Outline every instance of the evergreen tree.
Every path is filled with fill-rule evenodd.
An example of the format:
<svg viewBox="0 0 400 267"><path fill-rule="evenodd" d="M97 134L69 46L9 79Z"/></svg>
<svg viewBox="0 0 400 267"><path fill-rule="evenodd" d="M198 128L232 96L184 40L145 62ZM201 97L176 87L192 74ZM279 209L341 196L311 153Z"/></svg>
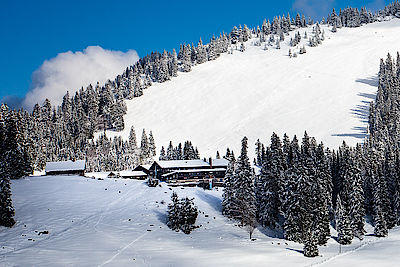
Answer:
<svg viewBox="0 0 400 267"><path fill-rule="evenodd" d="M159 160L167 160L165 150L163 145L160 152Z"/></svg>
<svg viewBox="0 0 400 267"><path fill-rule="evenodd" d="M166 158L166 160L173 160L174 158L174 148L172 144L172 142L171 140L167 149Z"/></svg>
<svg viewBox="0 0 400 267"><path fill-rule="evenodd" d="M149 136L148 142L149 141L148 143L150 155L150 157L154 157L156 154L156 148L154 138L151 130Z"/></svg>
<svg viewBox="0 0 400 267"><path fill-rule="evenodd" d="M233 218L235 217L235 210L237 210L238 209L233 206L238 202L234 200L235 192L234 193L235 186L235 175L234 177L235 169L235 161L234 155L230 154L228 159L229 161L226 172L224 178L223 198L222 205L222 214L228 217Z"/></svg>
<svg viewBox="0 0 400 267"><path fill-rule="evenodd" d="M168 219L167 224L170 229L175 230L179 230L181 218L180 217L180 206L181 204L176 193L177 192L173 192L171 196L171 201L173 202L169 204L168 207Z"/></svg>
<svg viewBox="0 0 400 267"><path fill-rule="evenodd" d="M14 217L15 213L15 211L12 204L11 195L11 186L10 179L7 173L6 174L3 170L4 166L5 168L4 163L0 167L0 225L3 226L8 227L12 227L15 223Z"/></svg>
<svg viewBox="0 0 400 267"><path fill-rule="evenodd" d="M282 209L285 221L283 226L285 238L291 241L302 242L301 209L300 202L301 198L301 194L299 185L298 181L302 174L302 169L300 155L300 151L298 141L295 135L289 147L288 156L288 168L285 173L285 178L286 176L284 187Z"/></svg>
<svg viewBox="0 0 400 267"><path fill-rule="evenodd" d="M141 152L141 159L143 160L147 160L150 156L149 142L146 134L145 129L143 129L141 141L141 148L140 146Z"/></svg>
<svg viewBox="0 0 400 267"><path fill-rule="evenodd" d="M354 237L353 232L353 228L351 219L347 211L344 209L340 196L339 196L337 200L336 209L336 229L338 233L338 242L343 245L346 245L351 244L353 237Z"/></svg>
<svg viewBox="0 0 400 267"><path fill-rule="evenodd" d="M304 253L303 251L304 256L309 257L315 257L319 255L319 253L317 243L317 239L312 235L314 234L310 233L308 234L309 238L305 241L304 246Z"/></svg>
<svg viewBox="0 0 400 267"><path fill-rule="evenodd" d="M193 199L190 199L186 197L187 198L185 198L181 200L182 204L180 213L181 213L180 217L182 218L180 229L186 234L190 234L190 233L195 227L196 220L198 215L198 210L196 206L194 204Z"/></svg>
<svg viewBox="0 0 400 267"><path fill-rule="evenodd" d="M249 159L247 153L247 137L243 137L242 144L241 154L238 158L236 162L236 166L234 174L234 188L235 200L234 207L235 219L239 220L242 226L250 226L254 223L256 215L256 204L254 184L254 174L251 168Z"/></svg>
<svg viewBox="0 0 400 267"><path fill-rule="evenodd" d="M177 231L182 230L185 234L189 234L195 228L195 224L198 214L198 209L194 204L193 199L185 198L179 200L177 195L174 191L171 197L172 204L171 202L168 206L168 217L167 224L170 229Z"/></svg>
<svg viewBox="0 0 400 267"><path fill-rule="evenodd" d="M136 134L133 126L131 126L129 137L129 146L131 150L131 151L135 151L137 148Z"/></svg>
<svg viewBox="0 0 400 267"><path fill-rule="evenodd" d="M270 150L267 150L265 159L263 161L263 165L261 169L260 179L262 188L258 189L263 193L260 199L259 208L259 215L260 221L263 225L268 227L275 228L278 224L278 216L280 207L281 199L280 195L282 194L281 187L282 183L283 167L283 157L281 143L278 136L274 133L271 138L271 143Z"/></svg>

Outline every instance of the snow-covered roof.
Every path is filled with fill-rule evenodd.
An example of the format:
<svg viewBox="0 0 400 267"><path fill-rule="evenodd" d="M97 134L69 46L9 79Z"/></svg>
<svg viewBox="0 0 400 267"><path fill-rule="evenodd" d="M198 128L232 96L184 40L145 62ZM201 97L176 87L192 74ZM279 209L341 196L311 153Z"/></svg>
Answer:
<svg viewBox="0 0 400 267"><path fill-rule="evenodd" d="M104 178L102 179L107 178L107 176L111 173L109 172L93 172L89 173L85 173L85 177Z"/></svg>
<svg viewBox="0 0 400 267"><path fill-rule="evenodd" d="M213 168L215 166L228 166L229 162L227 159L221 158L223 159L212 159L212 164Z"/></svg>
<svg viewBox="0 0 400 267"><path fill-rule="evenodd" d="M169 168L186 168L191 167L189 168L204 167L209 167L210 165L202 160L160 160L162 161L157 161L157 162L160 167L168 169Z"/></svg>
<svg viewBox="0 0 400 267"><path fill-rule="evenodd" d="M143 165L140 165L147 170L149 170L151 166L151 164L147 164Z"/></svg>
<svg viewBox="0 0 400 267"><path fill-rule="evenodd" d="M176 173L185 173L202 172L217 172L221 171L224 172L227 170L223 168L214 168L212 169L197 169L183 170L179 170L175 171L162 175L164 177L169 176Z"/></svg>
<svg viewBox="0 0 400 267"><path fill-rule="evenodd" d="M57 171L70 171L85 170L85 160L79 160L73 161L70 160L66 161L52 162L48 162L47 161L45 170L46 172Z"/></svg>
<svg viewBox="0 0 400 267"><path fill-rule="evenodd" d="M121 177L132 177L147 176L147 174L142 171L120 171L119 174Z"/></svg>
<svg viewBox="0 0 400 267"><path fill-rule="evenodd" d="M149 171L152 165L148 164L144 164L146 165L140 165L136 166L133 170L141 169L145 169L145 170Z"/></svg>

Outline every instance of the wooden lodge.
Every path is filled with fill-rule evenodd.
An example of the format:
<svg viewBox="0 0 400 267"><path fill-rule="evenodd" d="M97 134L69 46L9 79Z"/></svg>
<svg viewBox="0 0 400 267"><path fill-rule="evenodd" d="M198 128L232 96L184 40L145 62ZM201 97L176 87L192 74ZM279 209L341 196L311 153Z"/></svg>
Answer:
<svg viewBox="0 0 400 267"><path fill-rule="evenodd" d="M170 183L191 183L196 184L203 183L203 184L207 181L211 180L215 183L222 184L229 161L225 159L209 159L209 161L199 160L181 160L159 161L154 162L151 166L149 170L149 176Z"/></svg>
<svg viewBox="0 0 400 267"><path fill-rule="evenodd" d="M79 160L73 161L69 160L67 161L51 162L47 162L46 164L45 171L46 175L77 175L84 176L85 170L85 160Z"/></svg>

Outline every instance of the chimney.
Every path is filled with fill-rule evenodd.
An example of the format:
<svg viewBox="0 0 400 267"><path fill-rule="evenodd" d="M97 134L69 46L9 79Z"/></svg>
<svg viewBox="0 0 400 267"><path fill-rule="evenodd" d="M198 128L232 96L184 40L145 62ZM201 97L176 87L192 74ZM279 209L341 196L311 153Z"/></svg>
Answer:
<svg viewBox="0 0 400 267"><path fill-rule="evenodd" d="M213 168L212 163L212 158L210 156L209 160L209 164L211 169Z"/></svg>

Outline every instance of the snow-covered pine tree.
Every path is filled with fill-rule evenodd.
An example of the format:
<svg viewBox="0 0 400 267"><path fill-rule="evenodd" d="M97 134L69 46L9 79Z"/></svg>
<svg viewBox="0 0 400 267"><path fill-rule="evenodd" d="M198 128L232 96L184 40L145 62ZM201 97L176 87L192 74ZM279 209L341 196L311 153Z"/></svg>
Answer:
<svg viewBox="0 0 400 267"><path fill-rule="evenodd" d="M235 219L240 221L242 226L246 226L251 224L254 222L256 214L256 204L254 182L254 173L251 168L249 159L247 153L248 146L247 143L248 139L245 136L242 140L242 146L241 153L236 162L236 166L234 174L234 181L235 207L234 212L238 215L235 215Z"/></svg>
<svg viewBox="0 0 400 267"><path fill-rule="evenodd" d="M300 195L299 207L300 211L300 217L302 238L302 242L313 242L317 243L319 240L314 232L319 231L318 224L318 219L322 217L320 207L323 203L319 203L320 199L320 194L316 175L317 171L315 161L316 163L315 149L316 151L316 142L314 138L310 138L305 131L302 141L301 150L301 174L298 180L298 184Z"/></svg>
<svg viewBox="0 0 400 267"><path fill-rule="evenodd" d="M323 245L327 242L330 237L330 222L329 211L332 207L332 186L331 170L325 153L323 144L321 142L316 149L315 155L316 163L316 181L318 188L318 196L316 200L317 206L316 222L315 235L316 240L317 238L318 245Z"/></svg>
<svg viewBox="0 0 400 267"><path fill-rule="evenodd" d="M170 229L175 230L179 230L180 226L181 219L180 215L181 204L176 193L177 192L173 192L171 196L171 199L172 203L168 204L168 210L167 225Z"/></svg>
<svg viewBox="0 0 400 267"><path fill-rule="evenodd" d="M141 145L140 149L141 153L140 156L143 162L150 158L149 142L144 128L142 132Z"/></svg>
<svg viewBox="0 0 400 267"><path fill-rule="evenodd" d="M2 173L10 179L18 179L31 173L32 173L32 166L30 150L28 146L29 142L26 138L27 134L25 131L23 120L20 113L12 110L10 111L7 105L3 104L0 107L0 166Z"/></svg>
<svg viewBox="0 0 400 267"><path fill-rule="evenodd" d="M273 228L277 227L279 223L278 217L279 213L282 193L281 187L283 178L282 177L284 169L283 164L282 146L279 137L273 132L271 139L271 143L269 151L267 150L265 160L264 158L258 185L263 187L256 190L262 192L262 196L258 203L260 223L266 226Z"/></svg>
<svg viewBox="0 0 400 267"><path fill-rule="evenodd" d="M183 57L181 61L183 67L182 70L184 72L190 72L191 70L192 63L191 60L191 48L189 44L183 46Z"/></svg>
<svg viewBox="0 0 400 267"><path fill-rule="evenodd" d="M198 210L193 201L195 199L190 199L187 197L183 199L181 199L181 205L180 216L181 220L180 225L180 229L186 234L190 234L190 233L194 228L195 230L195 225L198 214Z"/></svg>
<svg viewBox="0 0 400 267"><path fill-rule="evenodd" d="M338 233L338 242L343 245L346 245L351 244L352 240L354 236L353 231L352 221L350 216L343 206L342 203L341 198L342 197L338 196L336 206L336 229Z"/></svg>
<svg viewBox="0 0 400 267"><path fill-rule="evenodd" d="M166 155L165 150L163 145L160 152L159 160L168 160L166 159Z"/></svg>
<svg viewBox="0 0 400 267"><path fill-rule="evenodd" d="M156 154L156 150L155 141L153 136L152 131L150 131L149 136L148 142L149 154L150 157L154 157Z"/></svg>
<svg viewBox="0 0 400 267"><path fill-rule="evenodd" d="M319 251L318 249L317 242L318 238L314 237L314 235L312 231L311 231L305 235L309 237L304 241L304 247L303 252L304 256L309 257L315 257L319 255Z"/></svg>
<svg viewBox="0 0 400 267"><path fill-rule="evenodd" d="M242 42L241 41L240 50L242 52L244 52L246 48L245 47L244 43Z"/></svg>
<svg viewBox="0 0 400 267"><path fill-rule="evenodd" d="M287 159L287 164L288 168L285 172L285 178L283 188L284 188L283 195L282 212L284 216L284 224L283 226L285 238L290 241L301 242L303 241L303 237L301 222L301 213L302 211L300 206L301 194L299 186L298 181L302 174L302 169L299 146L297 137L295 135L289 147Z"/></svg>
<svg viewBox="0 0 400 267"><path fill-rule="evenodd" d="M4 166L6 163L2 162L0 168L0 225L3 226L8 227L12 227L15 223L14 217L15 213L15 211L12 204L11 193L11 184L9 176L6 172L2 171L8 167Z"/></svg>
<svg viewBox="0 0 400 267"><path fill-rule="evenodd" d="M177 231L182 230L185 234L189 234L195 228L195 224L198 214L198 209L194 204L193 199L186 198L178 199L177 193L173 192L171 198L172 203L168 204L168 209L167 226L171 229Z"/></svg>
<svg viewBox="0 0 400 267"><path fill-rule="evenodd" d="M177 77L178 76L177 72L178 74L178 60L177 55L175 49L173 49L171 62L171 66L170 68L171 72L171 76L173 77Z"/></svg>
<svg viewBox="0 0 400 267"><path fill-rule="evenodd" d="M202 41L202 39L200 38L197 49L197 63L200 64L205 63L207 60L207 53L206 49L203 44Z"/></svg>
<svg viewBox="0 0 400 267"><path fill-rule="evenodd" d="M175 151L174 159L178 160L182 160L183 158L182 145L180 142L177 147L173 150Z"/></svg>
<svg viewBox="0 0 400 267"><path fill-rule="evenodd" d="M129 147L132 152L136 151L137 147L136 135L135 131L134 126L131 126L130 132L128 140L129 144Z"/></svg>
<svg viewBox="0 0 400 267"><path fill-rule="evenodd" d="M227 158L229 161L227 169L224 178L223 200L222 203L222 214L226 216L226 217L233 218L235 214L234 211L235 210L234 206L236 202L234 199L235 193L234 195L235 175L234 177L235 169L235 163L236 161L234 157L231 153L229 153L229 157Z"/></svg>
<svg viewBox="0 0 400 267"><path fill-rule="evenodd" d="M383 174L382 166L378 165L377 173L372 176L373 194L374 216L374 222L375 226L374 230L374 234L379 237L384 237L388 235L387 217L388 203L389 199L386 182L385 182Z"/></svg>
<svg viewBox="0 0 400 267"><path fill-rule="evenodd" d="M390 201L390 207L387 212L386 221L387 219L387 225L389 229L393 228L396 224L397 219L395 213L396 213L395 208L396 202L395 198L396 194L398 181L397 176L396 163L395 154L392 146L388 146L386 150L385 157L383 165L383 169L384 175L387 185L388 190L388 194Z"/></svg>
<svg viewBox="0 0 400 267"><path fill-rule="evenodd" d="M227 148L225 156L222 157L226 159L229 160L231 156L231 152L229 148Z"/></svg>
<svg viewBox="0 0 400 267"><path fill-rule="evenodd" d="M171 140L167 149L166 156L166 160L173 160L174 158L174 148Z"/></svg>

